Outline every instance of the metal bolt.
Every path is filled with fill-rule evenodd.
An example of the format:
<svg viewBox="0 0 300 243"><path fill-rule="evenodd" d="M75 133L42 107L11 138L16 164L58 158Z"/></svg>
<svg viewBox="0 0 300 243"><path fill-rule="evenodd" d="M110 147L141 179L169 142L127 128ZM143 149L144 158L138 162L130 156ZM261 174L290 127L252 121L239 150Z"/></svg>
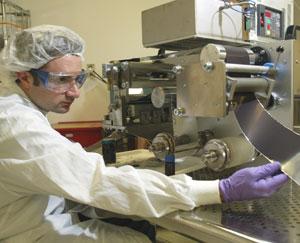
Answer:
<svg viewBox="0 0 300 243"><path fill-rule="evenodd" d="M179 65L177 65L173 67L172 70L175 74L180 74L183 69L183 67Z"/></svg>
<svg viewBox="0 0 300 243"><path fill-rule="evenodd" d="M267 54L266 53L266 51L265 50L262 50L258 53L261 55Z"/></svg>
<svg viewBox="0 0 300 243"><path fill-rule="evenodd" d="M118 73L119 72L119 68L117 66L113 66L112 69L114 72Z"/></svg>
<svg viewBox="0 0 300 243"><path fill-rule="evenodd" d="M129 124L131 119L130 117L126 117L126 123Z"/></svg>
<svg viewBox="0 0 300 243"><path fill-rule="evenodd" d="M102 68L104 72L110 72L112 68L112 64L102 64Z"/></svg>
<svg viewBox="0 0 300 243"><path fill-rule="evenodd" d="M121 86L123 89L128 88L129 88L129 82L125 81L127 82L123 82L122 81Z"/></svg>
<svg viewBox="0 0 300 243"><path fill-rule="evenodd" d="M183 116L181 115L185 114L185 109L183 108L175 108L177 109L173 109L175 110L173 111L175 116Z"/></svg>
<svg viewBox="0 0 300 243"><path fill-rule="evenodd" d="M276 105L280 105L281 104L281 100L280 97L274 97L274 104Z"/></svg>
<svg viewBox="0 0 300 243"><path fill-rule="evenodd" d="M214 68L214 66L212 62L205 62L207 63L203 64L203 69L208 72L212 71Z"/></svg>
<svg viewBox="0 0 300 243"><path fill-rule="evenodd" d="M125 71L128 69L128 62L121 62L121 68L124 72Z"/></svg>
<svg viewBox="0 0 300 243"><path fill-rule="evenodd" d="M211 150L209 151L205 151L203 155L206 160L206 161L211 163L217 160L218 158L217 151Z"/></svg>

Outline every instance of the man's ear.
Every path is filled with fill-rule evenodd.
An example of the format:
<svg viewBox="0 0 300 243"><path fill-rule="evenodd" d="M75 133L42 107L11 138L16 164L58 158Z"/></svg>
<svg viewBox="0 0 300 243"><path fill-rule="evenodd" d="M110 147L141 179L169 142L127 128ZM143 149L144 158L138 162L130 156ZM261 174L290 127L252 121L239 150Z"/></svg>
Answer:
<svg viewBox="0 0 300 243"><path fill-rule="evenodd" d="M19 81L19 83L20 87L24 89L29 90L33 84L33 80L31 74L28 72L17 72L16 74Z"/></svg>

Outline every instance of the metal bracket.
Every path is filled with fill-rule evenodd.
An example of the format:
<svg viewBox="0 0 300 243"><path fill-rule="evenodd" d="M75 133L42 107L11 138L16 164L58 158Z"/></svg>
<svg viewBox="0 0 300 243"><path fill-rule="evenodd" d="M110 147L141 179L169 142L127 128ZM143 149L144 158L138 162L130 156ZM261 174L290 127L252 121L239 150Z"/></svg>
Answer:
<svg viewBox="0 0 300 243"><path fill-rule="evenodd" d="M237 80L232 78L228 76L226 76L227 84L227 100L229 101L233 100L233 98L236 88L237 84Z"/></svg>
<svg viewBox="0 0 300 243"><path fill-rule="evenodd" d="M267 99L265 100L269 100L272 94L272 91L275 84L275 80L267 77L262 76L264 77L261 78L264 78L268 83L268 87L266 91L265 92L265 93L260 92L256 92L255 94L261 97Z"/></svg>

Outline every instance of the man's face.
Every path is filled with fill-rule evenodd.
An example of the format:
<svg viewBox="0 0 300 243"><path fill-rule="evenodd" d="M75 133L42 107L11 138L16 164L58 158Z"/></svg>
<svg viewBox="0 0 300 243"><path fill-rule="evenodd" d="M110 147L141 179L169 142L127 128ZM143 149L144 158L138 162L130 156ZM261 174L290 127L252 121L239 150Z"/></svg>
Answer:
<svg viewBox="0 0 300 243"><path fill-rule="evenodd" d="M57 92L47 89L41 82L38 86L34 84L34 78L30 72L26 72L26 74L22 73L18 73L18 77L20 81L20 86L27 95L31 100L35 104L42 109L46 111L50 111L58 113L65 113L69 111L71 105L75 99L79 97L80 93L78 88L75 83L69 87L67 91L61 92ZM80 57L72 55L68 55L53 60L51 61L40 69L47 72L58 73L80 73L82 64Z"/></svg>

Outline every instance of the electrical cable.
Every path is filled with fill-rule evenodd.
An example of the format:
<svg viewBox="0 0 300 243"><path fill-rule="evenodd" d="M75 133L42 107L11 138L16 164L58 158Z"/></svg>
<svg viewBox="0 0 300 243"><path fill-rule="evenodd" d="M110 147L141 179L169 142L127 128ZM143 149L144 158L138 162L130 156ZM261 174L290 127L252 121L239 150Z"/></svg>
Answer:
<svg viewBox="0 0 300 243"><path fill-rule="evenodd" d="M255 12L256 8L256 4L255 2L251 0L245 1L241 1L238 3L231 3L230 1L226 0L220 0L223 1L224 5L223 7L220 7L220 11L223 11L225 9L231 9L242 14L247 17L250 17ZM247 11L242 11L235 8L233 7L238 6L243 7L241 6L247 4L249 5L249 9L245 10ZM251 6L252 4L252 8Z"/></svg>
<svg viewBox="0 0 300 243"><path fill-rule="evenodd" d="M90 72L90 75L95 78L105 83L106 85L107 83L107 81L100 75L95 71L94 70Z"/></svg>

